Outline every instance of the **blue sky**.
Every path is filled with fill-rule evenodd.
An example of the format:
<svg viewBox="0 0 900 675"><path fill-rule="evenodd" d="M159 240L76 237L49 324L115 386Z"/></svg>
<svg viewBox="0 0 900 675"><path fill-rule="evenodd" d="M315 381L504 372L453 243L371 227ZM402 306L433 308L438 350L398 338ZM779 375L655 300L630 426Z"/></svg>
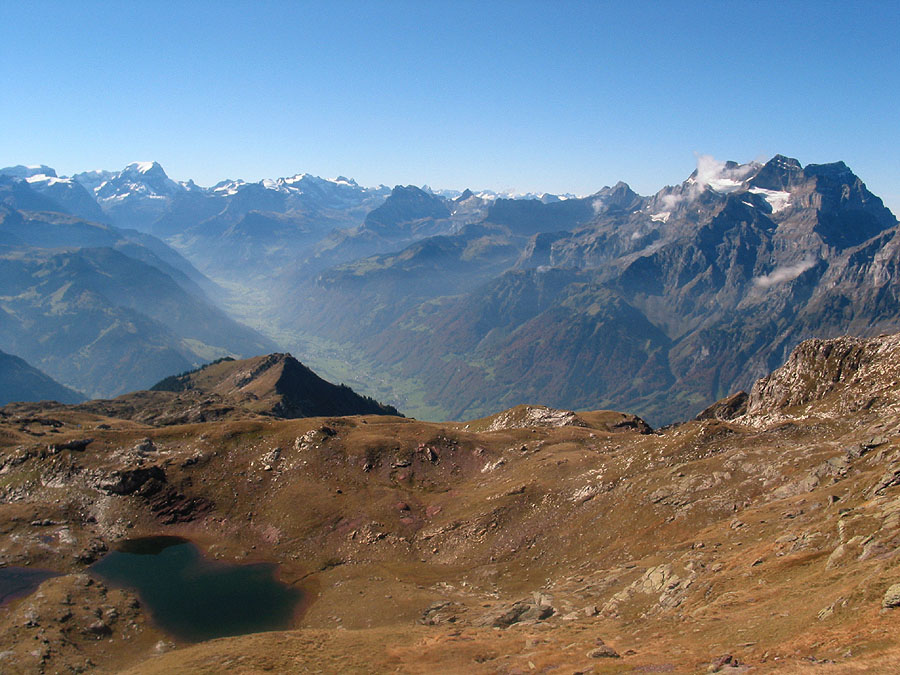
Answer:
<svg viewBox="0 0 900 675"><path fill-rule="evenodd" d="M47 163L63 174L94 168L119 168L133 160L159 160L171 176L208 185L224 178L258 179L308 172L324 176L347 175L368 186L381 183L587 193L622 179L644 195L688 176L699 153L745 162L783 152L805 163L845 160L896 212L900 212L900 5L896 2L465 2L53 2L0 0L0 164Z"/></svg>

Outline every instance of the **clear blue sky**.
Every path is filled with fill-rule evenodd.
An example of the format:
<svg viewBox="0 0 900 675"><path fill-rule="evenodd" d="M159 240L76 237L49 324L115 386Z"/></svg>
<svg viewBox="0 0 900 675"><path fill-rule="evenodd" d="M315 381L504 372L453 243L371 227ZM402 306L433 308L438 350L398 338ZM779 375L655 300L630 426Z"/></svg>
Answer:
<svg viewBox="0 0 900 675"><path fill-rule="evenodd" d="M120 168L130 161L157 159L172 177L208 185L226 177L251 180L308 172L325 176L348 175L369 186L379 183L589 193L622 178L644 195L688 176L698 152L743 162L783 152L805 163L844 160L898 212L900 207L900 2L839 2L468 2L464 1L270 2L56 2L0 0L0 164L47 163L65 175L89 168Z"/></svg>

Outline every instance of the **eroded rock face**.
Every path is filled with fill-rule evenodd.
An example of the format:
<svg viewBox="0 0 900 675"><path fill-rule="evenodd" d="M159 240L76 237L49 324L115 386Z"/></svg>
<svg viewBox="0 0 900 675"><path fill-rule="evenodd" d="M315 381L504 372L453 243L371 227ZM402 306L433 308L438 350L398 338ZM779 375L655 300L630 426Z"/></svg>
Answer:
<svg viewBox="0 0 900 675"><path fill-rule="evenodd" d="M820 399L841 384L845 384L856 375L866 351L865 345L868 341L852 337L844 337L831 340L814 339L803 342L794 350L786 363L768 376L757 381L752 389L748 403L748 414L757 414L763 410L780 409L808 403Z"/></svg>
<svg viewBox="0 0 900 675"><path fill-rule="evenodd" d="M813 339L803 342L793 351L785 364L754 384L746 404L746 413L736 420L757 425L771 423L787 416L788 409L815 405L820 412L839 414L869 409L874 406L897 405L900 401L893 386L900 374L900 335L894 334L865 339L847 336L828 340Z"/></svg>
<svg viewBox="0 0 900 675"><path fill-rule="evenodd" d="M132 469L118 470L114 472L100 483L98 487L110 494L123 495L128 495L140 492L145 495L152 494L158 491L161 485L166 482L165 472L158 466L152 466Z"/></svg>

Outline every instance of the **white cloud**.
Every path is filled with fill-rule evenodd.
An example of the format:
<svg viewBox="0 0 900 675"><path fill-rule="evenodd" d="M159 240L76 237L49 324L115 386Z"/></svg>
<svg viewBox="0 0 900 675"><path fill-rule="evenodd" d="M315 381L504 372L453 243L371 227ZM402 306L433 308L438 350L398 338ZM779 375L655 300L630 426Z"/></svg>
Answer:
<svg viewBox="0 0 900 675"><path fill-rule="evenodd" d="M725 162L721 162L710 155L697 155L697 174L694 183L700 190L708 186L719 192L729 192L739 188L744 181L760 167L754 162L728 168Z"/></svg>
<svg viewBox="0 0 900 675"><path fill-rule="evenodd" d="M778 284L793 280L809 269L814 266L816 261L812 258L806 258L800 262L792 265L781 266L776 268L769 274L753 278L752 283L758 288L766 289Z"/></svg>
<svg viewBox="0 0 900 675"><path fill-rule="evenodd" d="M670 211L683 201L696 199L705 189L710 188L719 193L727 193L740 189L746 180L758 170L760 166L756 161L730 167L726 163L706 154L698 154L696 173L686 181L687 187L679 193L667 194L661 197L663 209Z"/></svg>

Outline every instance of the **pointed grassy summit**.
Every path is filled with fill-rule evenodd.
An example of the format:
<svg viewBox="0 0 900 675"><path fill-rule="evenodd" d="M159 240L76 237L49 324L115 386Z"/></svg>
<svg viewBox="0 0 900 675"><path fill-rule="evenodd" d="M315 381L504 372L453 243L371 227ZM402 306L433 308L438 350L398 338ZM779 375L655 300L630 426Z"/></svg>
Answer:
<svg viewBox="0 0 900 675"><path fill-rule="evenodd" d="M377 414L400 415L394 407L382 404L369 397L359 395L345 385L335 385L327 382L289 354L276 353L242 360L223 359L191 372L167 378L153 387L151 391L194 392L201 394L215 394L249 411L284 418Z"/></svg>

